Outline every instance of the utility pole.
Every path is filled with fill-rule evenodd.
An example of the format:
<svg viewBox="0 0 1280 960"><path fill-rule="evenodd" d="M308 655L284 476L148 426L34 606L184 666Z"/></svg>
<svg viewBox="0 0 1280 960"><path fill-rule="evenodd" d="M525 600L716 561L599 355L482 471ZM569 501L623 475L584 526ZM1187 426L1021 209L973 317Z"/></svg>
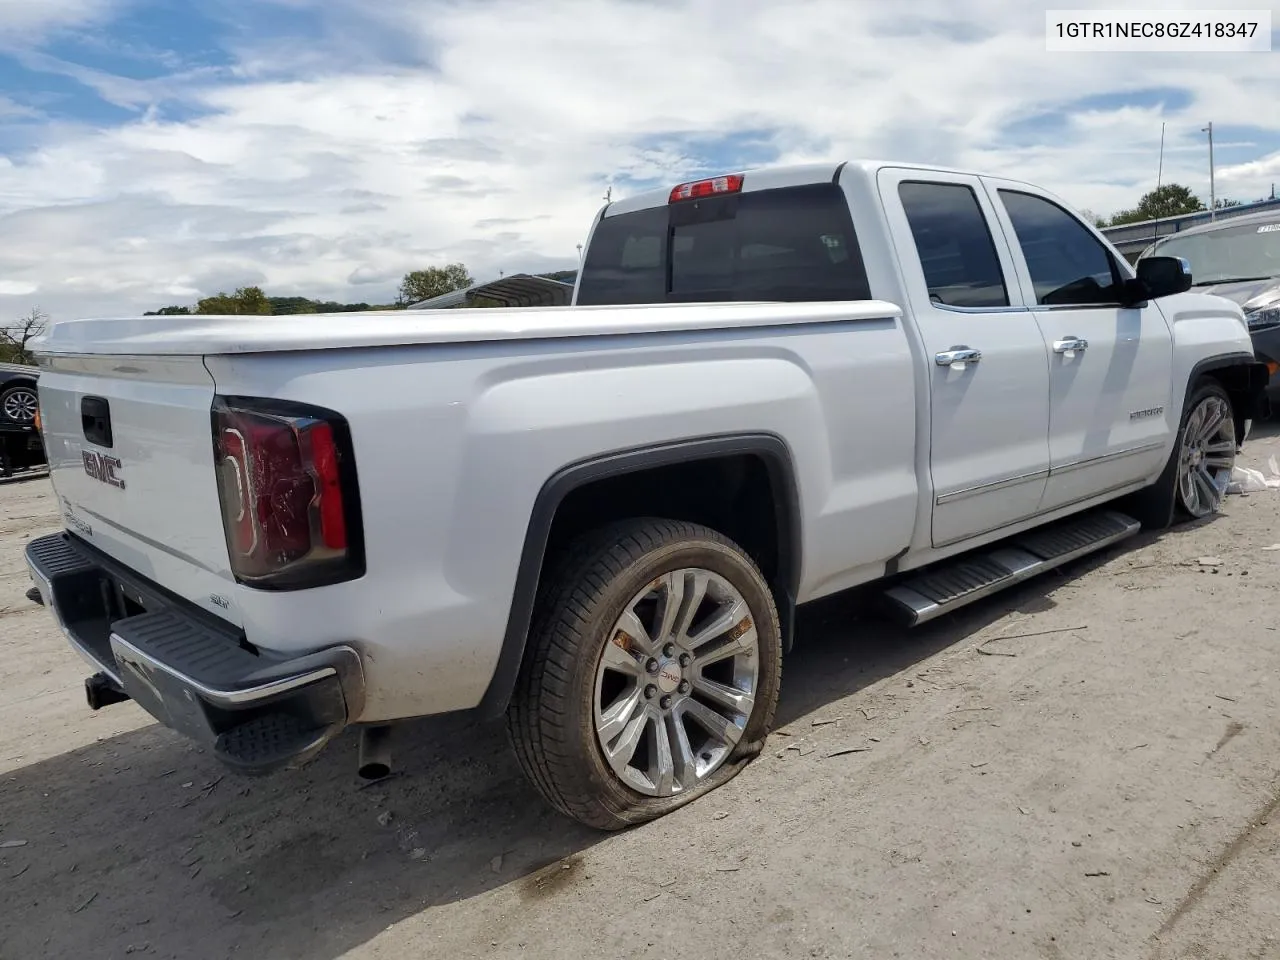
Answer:
<svg viewBox="0 0 1280 960"><path fill-rule="evenodd" d="M603 199L607 203L611 202L612 187L610 184L607 189L606 193Z"/></svg>
<svg viewBox="0 0 1280 960"><path fill-rule="evenodd" d="M576 247L578 253L580 264L582 260L583 246L580 242Z"/></svg>
<svg viewBox="0 0 1280 960"><path fill-rule="evenodd" d="M1214 167L1213 144L1212 122L1209 122L1207 128L1202 128L1202 132L1207 132L1208 136L1209 160L1210 192L1211 197L1210 210L1210 221L1216 220L1216 197L1214 175Z"/></svg>

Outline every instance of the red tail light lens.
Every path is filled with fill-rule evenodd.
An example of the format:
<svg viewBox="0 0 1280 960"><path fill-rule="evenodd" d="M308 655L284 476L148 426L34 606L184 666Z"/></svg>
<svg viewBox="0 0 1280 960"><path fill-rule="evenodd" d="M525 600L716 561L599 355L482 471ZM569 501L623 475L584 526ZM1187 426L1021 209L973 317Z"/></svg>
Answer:
<svg viewBox="0 0 1280 960"><path fill-rule="evenodd" d="M692 199L696 199L710 196L741 192L745 177L741 174L732 174L713 178L681 184L673 188L669 197L669 203Z"/></svg>
<svg viewBox="0 0 1280 960"><path fill-rule="evenodd" d="M218 488L231 568L238 582L269 589L298 589L357 578L364 573L356 479L348 429L344 419L329 410L243 398L218 398L213 408L213 435Z"/></svg>

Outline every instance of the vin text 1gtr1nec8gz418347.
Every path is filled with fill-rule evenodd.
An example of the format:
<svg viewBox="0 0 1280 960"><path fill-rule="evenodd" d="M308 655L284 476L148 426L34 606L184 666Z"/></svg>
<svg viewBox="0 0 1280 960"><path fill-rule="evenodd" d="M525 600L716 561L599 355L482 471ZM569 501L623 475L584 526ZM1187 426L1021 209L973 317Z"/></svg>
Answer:
<svg viewBox="0 0 1280 960"><path fill-rule="evenodd" d="M364 771L388 770L386 731L397 720L447 711L506 717L518 760L539 791L563 813L605 830L657 817L723 784L760 750L771 725L797 604L880 579L888 608L916 624L1138 531L1215 511L1267 382L1238 304L1194 292L1184 260L1149 257L1134 272L1097 232L1051 194L1026 183L904 164L851 162L749 171L612 202L594 220L571 307L420 311L290 317L171 317L57 322L38 346L43 433L66 531L31 542L26 555L39 595L94 670L87 687L93 707L129 698L239 771L263 772L311 757L344 727L359 726Z"/></svg>

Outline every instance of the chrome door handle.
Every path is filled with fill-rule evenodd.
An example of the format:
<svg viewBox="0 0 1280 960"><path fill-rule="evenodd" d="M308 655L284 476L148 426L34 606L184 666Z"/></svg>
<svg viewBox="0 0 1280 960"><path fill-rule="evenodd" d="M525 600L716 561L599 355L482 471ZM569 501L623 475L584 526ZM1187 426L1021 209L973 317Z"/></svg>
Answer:
<svg viewBox="0 0 1280 960"><path fill-rule="evenodd" d="M1054 342L1053 347L1055 353L1063 354L1086 350L1088 346L1088 341L1081 338L1070 337Z"/></svg>
<svg viewBox="0 0 1280 960"><path fill-rule="evenodd" d="M938 366L950 366L954 364L976 363L982 359L981 351L963 346L959 346L946 351L940 352L935 355L935 360Z"/></svg>

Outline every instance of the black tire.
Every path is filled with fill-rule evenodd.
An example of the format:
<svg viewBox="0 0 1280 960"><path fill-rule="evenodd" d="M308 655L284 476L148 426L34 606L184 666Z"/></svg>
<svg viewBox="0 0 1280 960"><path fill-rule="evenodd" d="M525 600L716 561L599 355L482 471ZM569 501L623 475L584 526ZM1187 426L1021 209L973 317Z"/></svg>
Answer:
<svg viewBox="0 0 1280 960"><path fill-rule="evenodd" d="M1192 516L1179 489L1178 477L1179 459L1189 418L1193 410L1211 396L1225 402L1234 424L1234 413L1229 395L1218 381L1209 377L1202 377L1193 384L1186 397L1175 444L1164 469L1154 484L1128 498L1124 506L1127 512L1141 523L1145 529L1162 530Z"/></svg>
<svg viewBox="0 0 1280 960"><path fill-rule="evenodd" d="M517 758L530 781L555 809L595 829L615 830L657 818L705 794L733 778L761 749L773 720L780 685L781 634L775 600L759 569L741 548L714 530L691 523L658 519L636 519L609 526L584 537L567 550L541 588L522 665L508 713L508 730ZM727 579L746 601L758 635L758 668L754 705L740 739L723 763L695 786L671 797L647 796L631 788L610 768L598 742L593 718L597 666L613 626L632 597L665 572L699 566Z"/></svg>
<svg viewBox="0 0 1280 960"><path fill-rule="evenodd" d="M38 399L37 389L35 383L19 382L10 385L0 392L0 417L7 421L24 425L28 425L34 422L34 416L15 417L10 415L7 408L12 398L16 395L22 393L30 394Z"/></svg>

